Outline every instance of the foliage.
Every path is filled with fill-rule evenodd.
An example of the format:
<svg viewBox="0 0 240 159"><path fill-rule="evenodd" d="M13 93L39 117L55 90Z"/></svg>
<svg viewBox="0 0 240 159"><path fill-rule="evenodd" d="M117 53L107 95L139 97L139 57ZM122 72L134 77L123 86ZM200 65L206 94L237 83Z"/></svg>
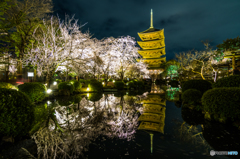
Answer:
<svg viewBox="0 0 240 159"><path fill-rule="evenodd" d="M205 80L188 80L190 81L185 81L182 87L182 92L183 92L189 89L196 89L200 91L201 91L202 94L208 90L212 88L211 83Z"/></svg>
<svg viewBox="0 0 240 159"><path fill-rule="evenodd" d="M64 91L62 92L66 91L69 91L70 94L73 94L74 89L74 85L69 82L62 82L58 84L58 90L60 91Z"/></svg>
<svg viewBox="0 0 240 159"><path fill-rule="evenodd" d="M107 81L112 82L113 82L113 79L110 79Z"/></svg>
<svg viewBox="0 0 240 159"><path fill-rule="evenodd" d="M1 36L1 41L10 45L10 48L14 49L14 50L18 57L22 57L24 54L27 48L33 40L32 34L37 27L37 26L41 26L41 18L46 17L46 13L47 14L52 12L53 5L52 4L52 0L47 0L43 1L37 0L30 0L32 1L26 0L3 0L8 3L7 4L7 8L5 8L3 18L1 16L0 27L1 32L7 33L7 36Z"/></svg>
<svg viewBox="0 0 240 159"><path fill-rule="evenodd" d="M18 90L18 87L15 86L9 83L4 82L0 82L0 88L13 89Z"/></svg>
<svg viewBox="0 0 240 159"><path fill-rule="evenodd" d="M175 60L171 60L167 61L168 62L162 64L162 65L164 68L164 72L162 74L165 76L177 77L178 75L178 71L180 67L180 64Z"/></svg>
<svg viewBox="0 0 240 159"><path fill-rule="evenodd" d="M89 93L88 101L89 100L95 102L95 101L99 101L103 96L103 94L101 93Z"/></svg>
<svg viewBox="0 0 240 159"><path fill-rule="evenodd" d="M0 134L6 136L13 136L13 137L26 135L30 130L32 126L32 123L34 119L34 106L31 102L29 98L25 93L18 91L10 89L2 88L0 88L0 113L1 111L0 120L0 125L1 129L0 130Z"/></svg>
<svg viewBox="0 0 240 159"><path fill-rule="evenodd" d="M142 81L137 81L138 89L144 89L144 82Z"/></svg>
<svg viewBox="0 0 240 159"><path fill-rule="evenodd" d="M233 76L225 77L217 80L216 83L213 83L213 88L226 87L240 87L240 77L239 75L235 75Z"/></svg>
<svg viewBox="0 0 240 159"><path fill-rule="evenodd" d="M80 81L74 80L69 81L71 82L72 85L73 83L74 88L74 92L80 93L79 92L81 91L82 85Z"/></svg>
<svg viewBox="0 0 240 159"><path fill-rule="evenodd" d="M81 83L84 83L85 85L86 80L82 79L79 79L80 84Z"/></svg>
<svg viewBox="0 0 240 159"><path fill-rule="evenodd" d="M46 97L46 86L43 84L39 82L33 82L29 83L25 83L18 86L20 92L21 91L25 93L26 93L32 102L36 102L35 103L43 101Z"/></svg>
<svg viewBox="0 0 240 159"><path fill-rule="evenodd" d="M198 103L201 101L202 94L201 91L200 91L196 89L189 89L185 91L182 93L182 99L183 101L188 103L189 104L195 104L193 105L198 107L197 109L199 109L199 107L197 104Z"/></svg>
<svg viewBox="0 0 240 159"><path fill-rule="evenodd" d="M127 83L128 88L130 89L134 88L132 89L136 88L136 86L134 82L132 81L131 81Z"/></svg>
<svg viewBox="0 0 240 159"><path fill-rule="evenodd" d="M120 81L115 81L115 83L114 84L117 89L120 90L124 89L124 82Z"/></svg>
<svg viewBox="0 0 240 159"><path fill-rule="evenodd" d="M222 44L217 45L217 47L219 51L222 50L230 51L234 51L240 48L240 40L239 36L237 37L232 39L228 39L224 40Z"/></svg>
<svg viewBox="0 0 240 159"><path fill-rule="evenodd" d="M103 86L101 82L95 81L94 80L90 81L90 83L88 85L88 86L90 89L90 91L95 91L93 92L97 91L95 92L101 92L103 88Z"/></svg>
<svg viewBox="0 0 240 159"><path fill-rule="evenodd" d="M235 118L239 118L240 114L240 88L228 88L224 87L226 88L217 88L209 90L203 94L202 99L202 103L204 111L209 113L211 115L215 114L219 116L221 118L230 118L234 119Z"/></svg>

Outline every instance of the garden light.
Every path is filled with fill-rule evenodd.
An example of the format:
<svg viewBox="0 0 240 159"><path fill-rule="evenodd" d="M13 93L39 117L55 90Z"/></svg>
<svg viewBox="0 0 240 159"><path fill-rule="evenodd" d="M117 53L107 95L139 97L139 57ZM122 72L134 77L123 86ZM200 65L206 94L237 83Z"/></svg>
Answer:
<svg viewBox="0 0 240 159"><path fill-rule="evenodd" d="M115 82L115 80L112 81Z"/></svg>
<svg viewBox="0 0 240 159"><path fill-rule="evenodd" d="M89 91L89 87L88 86L87 91Z"/></svg>
<svg viewBox="0 0 240 159"><path fill-rule="evenodd" d="M54 82L53 85L57 85L57 82Z"/></svg>
<svg viewBox="0 0 240 159"><path fill-rule="evenodd" d="M104 85L104 82L101 83Z"/></svg>
<svg viewBox="0 0 240 159"><path fill-rule="evenodd" d="M49 88L47 91L48 94L52 92L51 88L50 90Z"/></svg>
<svg viewBox="0 0 240 159"><path fill-rule="evenodd" d="M89 93L87 93L87 97L89 97Z"/></svg>

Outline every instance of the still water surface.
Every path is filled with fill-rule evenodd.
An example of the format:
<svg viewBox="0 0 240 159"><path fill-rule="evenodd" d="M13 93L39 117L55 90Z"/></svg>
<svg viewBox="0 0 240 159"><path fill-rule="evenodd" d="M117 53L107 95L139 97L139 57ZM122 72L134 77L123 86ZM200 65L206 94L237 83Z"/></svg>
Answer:
<svg viewBox="0 0 240 159"><path fill-rule="evenodd" d="M59 141L53 141L59 144L59 150L55 149L58 158L62 158L66 156L73 158L87 158L91 159L100 158L108 159L124 158L138 159L161 158L195 159L210 158L220 158L225 159L233 156L210 156L210 150L223 151L236 151L240 152L239 143L239 138L240 132L235 128L216 123L205 122L201 114L187 110L183 111L179 104L176 104L177 99L172 97L168 98L167 94L159 95L147 93L136 95L130 93L124 94L94 94L78 95L78 102L75 97L63 98L63 97L53 100L49 100L46 105L41 104L37 107L48 107L50 114L53 113L56 118L59 127L63 131L53 135L55 139L59 137ZM140 123L138 120L144 112L143 107L146 103L156 107L161 107L161 126L155 131L151 131L146 129L139 130ZM51 132L56 128L55 123L49 119ZM48 155L54 150L48 149ZM44 155L42 145L42 151L38 151Z"/></svg>

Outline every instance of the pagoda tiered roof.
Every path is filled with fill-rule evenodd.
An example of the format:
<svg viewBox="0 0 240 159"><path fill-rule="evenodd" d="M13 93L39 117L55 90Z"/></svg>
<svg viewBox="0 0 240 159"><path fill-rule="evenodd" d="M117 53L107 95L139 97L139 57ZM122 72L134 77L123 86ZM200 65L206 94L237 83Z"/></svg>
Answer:
<svg viewBox="0 0 240 159"><path fill-rule="evenodd" d="M156 49L150 49L146 50L142 49L138 50L138 53L144 58L160 58L161 56L167 54L165 52L165 48L163 47L164 48Z"/></svg>
<svg viewBox="0 0 240 159"><path fill-rule="evenodd" d="M138 33L138 34L142 41L146 41L153 40L163 39L164 37L164 29L160 30L161 29L156 29L152 27L152 29L150 26L150 28L142 32Z"/></svg>

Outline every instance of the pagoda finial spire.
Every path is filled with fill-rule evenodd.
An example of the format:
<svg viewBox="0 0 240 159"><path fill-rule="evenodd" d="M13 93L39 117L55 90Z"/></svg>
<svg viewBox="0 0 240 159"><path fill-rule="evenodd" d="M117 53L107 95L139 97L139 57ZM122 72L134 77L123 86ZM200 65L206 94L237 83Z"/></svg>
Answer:
<svg viewBox="0 0 240 159"><path fill-rule="evenodd" d="M151 19L150 28L153 28L153 12L151 8Z"/></svg>

